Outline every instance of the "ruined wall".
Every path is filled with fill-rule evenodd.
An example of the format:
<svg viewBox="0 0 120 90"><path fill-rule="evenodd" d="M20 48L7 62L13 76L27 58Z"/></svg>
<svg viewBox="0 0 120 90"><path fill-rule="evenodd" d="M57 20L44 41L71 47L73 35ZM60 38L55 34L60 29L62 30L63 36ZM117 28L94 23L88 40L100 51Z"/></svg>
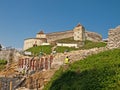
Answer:
<svg viewBox="0 0 120 90"><path fill-rule="evenodd" d="M20 55L19 52L18 52L15 50L2 50L4 51L0 51L0 59L3 59L8 61L9 62L13 61L11 62L15 61L18 61Z"/></svg>
<svg viewBox="0 0 120 90"><path fill-rule="evenodd" d="M119 48L120 46L120 26L119 26L114 29L110 29L108 33L108 45L107 43L108 48L112 49L113 48Z"/></svg>
<svg viewBox="0 0 120 90"><path fill-rule="evenodd" d="M50 42L57 40L66 38L73 37L74 32L72 31L74 30L68 30L70 31L58 32L47 34L47 41ZM102 36L100 34L93 32L85 31L86 40L90 40L95 42L100 41L102 40Z"/></svg>

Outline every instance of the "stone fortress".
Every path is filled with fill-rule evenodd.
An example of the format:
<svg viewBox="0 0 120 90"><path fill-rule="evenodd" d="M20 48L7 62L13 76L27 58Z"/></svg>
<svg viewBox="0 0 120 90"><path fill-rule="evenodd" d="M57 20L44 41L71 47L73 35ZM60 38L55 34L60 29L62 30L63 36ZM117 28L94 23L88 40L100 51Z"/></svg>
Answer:
<svg viewBox="0 0 120 90"><path fill-rule="evenodd" d="M47 45L51 45L49 44L57 40L68 38L73 37L74 39L75 40L81 42L81 44L84 44L84 41L87 40L93 41L95 42L102 41L102 36L99 34L94 32L90 32L85 30L84 26L83 26L80 24L78 24L73 30L69 30L60 32L57 32L46 34L45 35L43 31L40 31L40 32L36 34L36 38L28 38L24 40L24 45L23 50L27 50L27 49L32 47L34 46Z"/></svg>
<svg viewBox="0 0 120 90"><path fill-rule="evenodd" d="M47 43L53 42L57 40L67 38L72 37L77 41L84 42L85 40L89 40L97 42L102 40L102 38L99 34L92 32L85 31L85 29L82 25L78 24L73 30L71 30L63 32L59 32L47 34L44 34L43 31L37 33L36 38L31 38L25 39L24 44L24 46L26 49L37 45L37 46L42 45L49 44ZM47 55L44 59L44 63L45 69L48 68L46 69L48 70L29 76L31 77L26 78L26 80L25 84L26 90L28 90L28 88L36 88L36 81L39 89L40 88L42 90L47 81L48 82L56 71L57 70L63 65L63 61L65 57L65 54L63 53L57 53L53 59L52 63L50 62L49 61L50 67L47 67L48 65L48 64L46 65L45 63L48 63ZM116 48L120 48L120 26L117 27L113 29L110 29L108 33L108 38L107 47L94 48L86 50L80 50L69 52L66 54L71 57L70 58L72 62L79 60L81 60L85 58L90 55L95 54L111 49ZM25 61L22 65L29 63L27 60L32 60L31 67L35 66L33 67L35 68L29 68L35 70L37 65L42 66L43 64L37 64L35 60L39 60L36 58L33 60L32 58L24 57L25 58L20 58L20 60L24 60ZM14 54L16 54L16 52L12 53L10 52L6 54L3 55L8 55L4 57L9 57L9 56L13 58ZM14 68L10 68L6 70L14 70L12 69ZM42 63L43 59L43 58L41 58L40 60ZM16 84L18 84L19 83L17 79ZM20 89L15 89L18 90L22 90ZM18 61L16 57L15 60L17 60ZM8 72L12 73L11 72L11 71ZM1 72L0 75L2 75ZM17 64L20 65L22 64ZM55 71L54 69L55 67ZM25 90L25 88L23 89ZM2 51L1 52L2 54ZM10 54L12 55L9 55ZM51 69L53 70L50 70Z"/></svg>
<svg viewBox="0 0 120 90"><path fill-rule="evenodd" d="M109 50L113 48L120 48L120 26L119 26L114 29L110 29L108 33L108 39L107 46L105 47L101 47L97 48L97 47L91 49L85 50L79 50L68 52L67 51L67 55L70 57L71 63L72 63L79 60L82 60L87 57L94 54L99 54L97 53L103 52ZM83 42L86 40L91 40L96 42L97 41L101 41L102 39L100 35L93 32L91 32L85 31L85 28L83 26L79 25L77 25L73 30L64 32L59 32L48 34L47 33L46 38L47 42L51 42L57 40L70 37L73 37L74 39L75 40ZM44 86L46 84L44 83L43 82L48 81L49 81L52 76L52 74L50 73L57 72L52 69L54 68L58 68L58 69L62 66L64 62L63 61L65 57L65 54L63 53L56 53L56 55L54 56L52 64L51 63L52 72L48 71L50 70L48 69L47 73L43 74L40 73L38 76L39 78L42 74L42 78L44 78L41 84L41 79L38 80L40 85L40 88ZM29 88L29 86L32 86L32 88L37 88L35 87L36 83L36 74L35 76L28 78L26 82L28 82L27 88ZM44 34L43 33L43 32L38 33L41 35L46 35ZM33 43L38 45L39 44L34 41ZM32 82L32 85L31 82L29 80L29 78ZM49 36L50 38L47 37ZM35 64L34 66L36 66Z"/></svg>

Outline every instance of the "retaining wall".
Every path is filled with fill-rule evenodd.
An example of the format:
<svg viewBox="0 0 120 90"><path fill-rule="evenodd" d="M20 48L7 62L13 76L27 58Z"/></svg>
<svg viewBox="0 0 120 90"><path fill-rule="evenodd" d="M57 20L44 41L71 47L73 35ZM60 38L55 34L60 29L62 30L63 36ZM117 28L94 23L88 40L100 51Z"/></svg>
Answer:
<svg viewBox="0 0 120 90"><path fill-rule="evenodd" d="M98 52L102 52L108 50L108 48L106 47L101 47L99 48L94 48L86 50L79 50L75 51L67 52L63 54L64 53L57 53L53 59L52 68L58 68L62 65L64 64L64 60L66 56L68 56L71 62L77 61L85 58L90 55L100 53Z"/></svg>

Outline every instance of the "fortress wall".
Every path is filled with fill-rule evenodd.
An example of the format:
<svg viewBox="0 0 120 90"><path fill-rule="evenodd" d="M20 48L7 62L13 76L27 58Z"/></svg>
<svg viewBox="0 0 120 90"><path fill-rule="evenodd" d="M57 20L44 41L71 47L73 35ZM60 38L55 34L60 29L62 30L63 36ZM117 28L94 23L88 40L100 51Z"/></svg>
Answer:
<svg viewBox="0 0 120 90"><path fill-rule="evenodd" d="M120 26L119 26L114 29L110 29L108 33L108 45L107 43L108 48L112 49L113 48L120 48Z"/></svg>
<svg viewBox="0 0 120 90"><path fill-rule="evenodd" d="M66 38L73 37L73 32L74 34L73 30L68 30L70 31L58 32L47 34L47 41L50 42L57 40ZM100 41L102 40L102 36L97 33L93 32L86 31L85 34L87 40L90 40L95 42Z"/></svg>
<svg viewBox="0 0 120 90"><path fill-rule="evenodd" d="M28 39L24 40L24 45L23 50L25 50L29 48L33 47L33 45L35 41L34 37L33 39L31 38L32 39Z"/></svg>
<svg viewBox="0 0 120 90"><path fill-rule="evenodd" d="M100 34L93 32L86 31L85 33L86 39L87 40L88 40L92 41L97 42L102 40L102 36Z"/></svg>
<svg viewBox="0 0 120 90"><path fill-rule="evenodd" d="M47 34L47 42L51 42L57 40L66 38L73 37L73 31L72 30L68 30L70 31L58 32Z"/></svg>
<svg viewBox="0 0 120 90"><path fill-rule="evenodd" d="M28 38L30 39L25 39L24 41L24 45L23 50L26 50L32 47L33 47L34 44L37 44L38 46L42 44L42 43L46 43L46 39L34 38Z"/></svg>

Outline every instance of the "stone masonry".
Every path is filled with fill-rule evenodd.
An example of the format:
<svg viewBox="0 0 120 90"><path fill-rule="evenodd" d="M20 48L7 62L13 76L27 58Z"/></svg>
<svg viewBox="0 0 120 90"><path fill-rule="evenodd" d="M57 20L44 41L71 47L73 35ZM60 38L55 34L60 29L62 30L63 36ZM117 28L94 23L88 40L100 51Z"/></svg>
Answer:
<svg viewBox="0 0 120 90"><path fill-rule="evenodd" d="M2 60L3 59L8 61L9 62L15 61L14 62L18 61L20 54L19 52L13 49L10 50L4 50L0 51L0 59Z"/></svg>
<svg viewBox="0 0 120 90"><path fill-rule="evenodd" d="M110 29L108 33L108 42L107 47L111 49L114 48L120 48L120 26L119 26L114 29Z"/></svg>
<svg viewBox="0 0 120 90"><path fill-rule="evenodd" d="M85 40L85 28L80 24L79 24L73 29L74 33L73 35L74 39L74 40L84 42Z"/></svg>
<svg viewBox="0 0 120 90"><path fill-rule="evenodd" d="M57 32L46 34L47 38L47 42L51 42L61 39L73 37L74 31L72 30L66 30L68 31L58 32ZM90 40L95 42L102 41L102 36L99 34L94 32L86 31L85 29L85 36L86 40Z"/></svg>
<svg viewBox="0 0 120 90"><path fill-rule="evenodd" d="M94 48L86 50L80 50L74 51L63 53L57 53L54 58L53 60L52 67L53 68L58 68L62 65L64 64L64 60L67 55L70 59L70 61L71 63L85 58L88 56L93 55L91 54L96 54L101 52L109 50L109 48L105 47L101 47L99 48Z"/></svg>

